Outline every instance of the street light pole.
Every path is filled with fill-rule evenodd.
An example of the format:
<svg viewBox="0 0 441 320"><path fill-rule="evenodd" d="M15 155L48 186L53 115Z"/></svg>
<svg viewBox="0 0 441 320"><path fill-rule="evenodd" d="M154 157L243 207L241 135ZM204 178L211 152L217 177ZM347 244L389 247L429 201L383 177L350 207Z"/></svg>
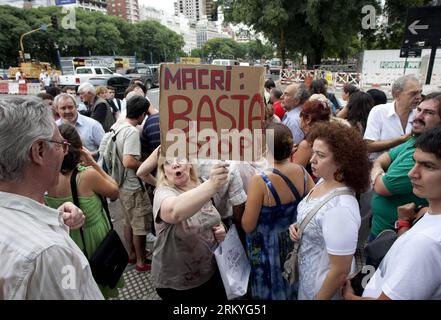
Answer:
<svg viewBox="0 0 441 320"><path fill-rule="evenodd" d="M28 35L41 30L42 31L46 31L48 26L43 24L38 28L25 33L20 36L20 49L21 49L20 53L20 57L22 60L22 62L25 62L25 58L24 56L25 52L24 51L23 40L24 36Z"/></svg>

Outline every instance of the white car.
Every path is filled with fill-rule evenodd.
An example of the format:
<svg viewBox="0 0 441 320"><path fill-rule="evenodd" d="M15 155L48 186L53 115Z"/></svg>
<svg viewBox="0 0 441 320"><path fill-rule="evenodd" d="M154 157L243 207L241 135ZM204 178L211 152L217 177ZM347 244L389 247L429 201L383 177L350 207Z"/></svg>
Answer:
<svg viewBox="0 0 441 320"><path fill-rule="evenodd" d="M215 59L212 61L212 65L230 66L238 65L240 64L239 61L230 59Z"/></svg>
<svg viewBox="0 0 441 320"><path fill-rule="evenodd" d="M83 67L79 67L75 70L75 74L71 75L60 75L60 87L69 86L73 86L77 87L83 83L88 82L89 79L97 76L98 75L108 75L121 76L120 74L112 72L111 70L105 67L99 67L87 66Z"/></svg>

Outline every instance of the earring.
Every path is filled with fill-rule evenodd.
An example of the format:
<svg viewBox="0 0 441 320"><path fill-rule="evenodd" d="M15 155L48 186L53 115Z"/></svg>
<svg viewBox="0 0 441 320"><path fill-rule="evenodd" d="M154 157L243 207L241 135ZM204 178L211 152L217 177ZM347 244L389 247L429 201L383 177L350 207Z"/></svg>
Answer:
<svg viewBox="0 0 441 320"><path fill-rule="evenodd" d="M335 181L339 182L343 182L344 178L343 170L339 169L335 172L334 173L334 177Z"/></svg>

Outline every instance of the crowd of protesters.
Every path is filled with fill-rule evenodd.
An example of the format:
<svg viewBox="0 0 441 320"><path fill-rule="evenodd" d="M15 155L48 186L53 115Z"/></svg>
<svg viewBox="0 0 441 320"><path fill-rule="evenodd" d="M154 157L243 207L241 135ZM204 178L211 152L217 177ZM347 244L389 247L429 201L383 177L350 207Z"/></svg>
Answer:
<svg viewBox="0 0 441 320"><path fill-rule="evenodd" d="M267 151L265 157L252 162L225 162L199 159L198 163L191 163L185 158L165 158L160 153L159 111L146 97L147 89L136 81L127 88L124 100L115 99L113 87L96 87L86 82L78 88L64 88L63 93L49 86L37 97L0 98L0 255L8 261L0 267L0 299L98 299L113 297L124 284L122 278L113 289L96 285L87 261L110 229L109 222L103 212L101 197L119 199L124 217L124 237L128 250L129 261L140 274L151 270L152 281L159 296L165 301L224 301L226 296L213 252L234 224L251 265L248 293L241 299L276 300L311 299L441 299L441 278L436 271L441 264L441 91L422 95L422 87L413 75L397 78L392 85L392 101L388 102L385 93L375 88L365 92L349 83L344 86L342 101L329 91L325 79L314 79L310 85L294 83L281 90L269 79L264 85L265 121ZM377 238L383 230L396 230L399 236L368 283L361 297L355 294L350 281L356 272L355 254L357 249ZM108 173L104 156L109 139L113 139L122 170L121 181ZM285 261L297 242L298 247L299 277L292 285L282 276ZM63 265L72 265L77 275L74 290L63 288ZM78 189L80 209L72 204L71 180L73 173ZM154 242L153 252L146 251L147 241ZM370 231L365 237L360 233L364 225ZM78 234L80 226L84 232L84 239Z"/></svg>

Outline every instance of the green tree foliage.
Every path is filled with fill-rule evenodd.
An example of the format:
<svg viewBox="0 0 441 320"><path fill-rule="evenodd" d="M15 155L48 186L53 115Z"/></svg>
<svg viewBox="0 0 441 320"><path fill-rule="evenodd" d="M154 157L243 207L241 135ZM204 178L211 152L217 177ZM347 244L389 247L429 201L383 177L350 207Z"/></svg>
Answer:
<svg viewBox="0 0 441 320"><path fill-rule="evenodd" d="M384 19L383 23L379 24L375 31L370 33L365 31L363 34L362 45L368 49L399 49L402 43L404 35L404 30L407 14L407 9L413 7L429 6L432 1L430 0L386 0L384 3L383 13Z"/></svg>
<svg viewBox="0 0 441 320"><path fill-rule="evenodd" d="M152 62L172 61L181 54L184 44L183 37L179 35L157 22L153 21L143 21L135 24L131 24L119 17L105 15L101 13L87 11L79 9L75 10L76 24L74 29L63 29L62 24L64 16L60 7L52 7L29 9L21 9L9 6L0 6L0 61L5 67L17 65L17 60L19 48L19 39L22 34L38 28L43 24L48 25L47 31L39 31L24 37L23 44L26 52L31 54L31 58L56 64L56 52L55 43L58 44L61 56L76 56L105 55L137 55L138 59L150 62L150 57L154 58ZM59 30L54 30L50 25L53 14L58 17Z"/></svg>
<svg viewBox="0 0 441 320"><path fill-rule="evenodd" d="M202 49L205 56L214 59L218 58L225 59L236 59L244 56L244 50L242 46L238 43L232 39L226 38L215 38L210 40L205 43Z"/></svg>
<svg viewBox="0 0 441 320"><path fill-rule="evenodd" d="M256 32L261 32L271 41L276 44L280 56L284 61L286 49L292 52L300 52L308 57L308 66L320 63L323 56L334 55L344 59L351 53L349 49L353 36L362 31L363 6L370 5L379 8L379 1L375 0L298 0L294 1L288 0L223 0L226 19L233 22L241 22L252 27Z"/></svg>

